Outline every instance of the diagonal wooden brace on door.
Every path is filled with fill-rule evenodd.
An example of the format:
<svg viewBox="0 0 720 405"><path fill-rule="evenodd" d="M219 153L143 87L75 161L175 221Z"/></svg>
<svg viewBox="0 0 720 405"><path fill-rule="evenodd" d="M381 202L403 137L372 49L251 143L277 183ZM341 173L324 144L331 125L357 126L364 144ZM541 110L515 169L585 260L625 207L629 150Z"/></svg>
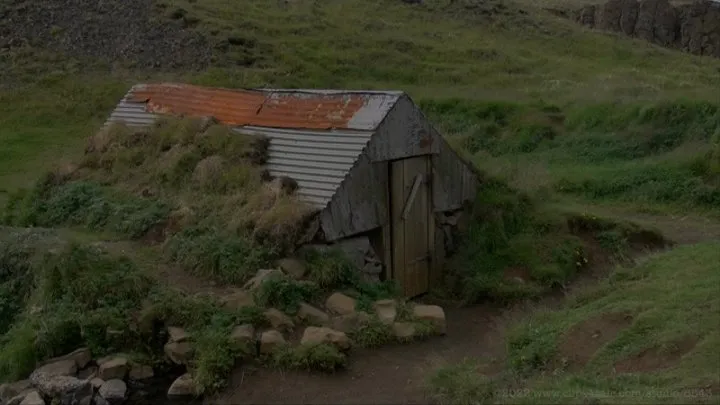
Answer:
<svg viewBox="0 0 720 405"><path fill-rule="evenodd" d="M401 216L402 220L406 219L417 195L419 189L423 182L424 178L423 174L419 174L415 176L413 185L410 193L406 202Z"/></svg>

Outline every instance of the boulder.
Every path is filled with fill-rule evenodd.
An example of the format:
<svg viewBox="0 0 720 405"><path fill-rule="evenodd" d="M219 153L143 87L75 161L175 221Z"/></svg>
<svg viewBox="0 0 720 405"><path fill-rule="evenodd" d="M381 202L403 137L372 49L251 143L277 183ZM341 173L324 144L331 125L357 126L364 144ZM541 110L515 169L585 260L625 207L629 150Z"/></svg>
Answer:
<svg viewBox="0 0 720 405"><path fill-rule="evenodd" d="M330 323L331 328L342 332L349 333L359 328L363 324L369 322L371 318L370 315L364 312L357 312L351 314L338 316L333 318Z"/></svg>
<svg viewBox="0 0 720 405"><path fill-rule="evenodd" d="M403 341L412 340L416 334L416 328L413 323L405 322L395 322L392 326L393 335L399 340Z"/></svg>
<svg viewBox="0 0 720 405"><path fill-rule="evenodd" d="M310 324L323 326L328 324L330 320L329 316L325 312L306 303L301 303L298 312L297 317L302 321Z"/></svg>
<svg viewBox="0 0 720 405"><path fill-rule="evenodd" d="M302 260L295 258L285 258L277 261L277 265L288 275L294 279L299 280L303 278L307 274L307 269L305 264Z"/></svg>
<svg viewBox="0 0 720 405"><path fill-rule="evenodd" d="M284 276L284 274L281 270L273 269L262 269L257 272L255 276L246 283L243 288L247 290L253 291L260 287L262 284L268 280L278 277L280 278Z"/></svg>
<svg viewBox="0 0 720 405"><path fill-rule="evenodd" d="M132 380L138 381L148 379L154 377L154 371L152 367L144 364L133 363L130 368L129 372L128 377Z"/></svg>
<svg viewBox="0 0 720 405"><path fill-rule="evenodd" d="M334 313L341 315L346 315L351 314L355 312L356 305L356 301L352 298L345 295L341 293L334 293L327 299L325 305L328 310Z"/></svg>
<svg viewBox="0 0 720 405"><path fill-rule="evenodd" d="M45 364L56 363L62 361L70 360L74 361L78 370L86 367L92 360L92 356L91 352L89 348L81 348L62 356L43 362Z"/></svg>
<svg viewBox="0 0 720 405"><path fill-rule="evenodd" d="M264 312L265 317L267 318L273 328L280 330L290 331L290 330L294 329L294 323L290 317L279 310L274 308L270 308Z"/></svg>
<svg viewBox="0 0 720 405"><path fill-rule="evenodd" d="M285 344L286 342L282 334L278 331L274 330L270 330L262 333L260 339L260 354L268 354L272 352L280 346Z"/></svg>
<svg viewBox="0 0 720 405"><path fill-rule="evenodd" d="M174 363L179 365L187 363L192 353L192 347L189 342L182 342L180 343L173 342L167 343L164 347L164 351L167 357Z"/></svg>
<svg viewBox="0 0 720 405"><path fill-rule="evenodd" d="M242 290L236 289L231 293L220 297L220 301L222 305L229 309L234 310L239 310L246 307L250 307L255 305L254 299L251 293Z"/></svg>
<svg viewBox="0 0 720 405"><path fill-rule="evenodd" d="M181 343L189 340L190 336L184 329L177 327L168 327L169 342Z"/></svg>
<svg viewBox="0 0 720 405"><path fill-rule="evenodd" d="M52 376L47 374L37 373L32 373L31 380L33 384L42 395L52 398L63 399L69 398L79 400L93 393L93 388L90 382L86 380L81 380L75 377L69 376Z"/></svg>
<svg viewBox="0 0 720 405"><path fill-rule="evenodd" d="M174 381L169 388L166 396L170 399L175 399L179 397L183 397L196 396L198 392L198 386L192 377L189 373L181 376Z"/></svg>
<svg viewBox="0 0 720 405"><path fill-rule="evenodd" d="M98 377L103 380L106 381L117 379L123 380L126 376L129 370L129 363L126 357L116 356L104 362L100 365L98 372Z"/></svg>
<svg viewBox="0 0 720 405"><path fill-rule="evenodd" d="M395 300L391 299L377 300L373 305L374 310L380 320L383 324L390 325L394 323L397 316L397 304Z"/></svg>
<svg viewBox="0 0 720 405"><path fill-rule="evenodd" d="M230 339L235 342L243 344L253 342L255 339L255 329L253 325L249 324L237 326L231 331Z"/></svg>
<svg viewBox="0 0 720 405"><path fill-rule="evenodd" d="M125 382L117 379L113 379L105 382L99 389L98 392L102 398L106 400L112 405L122 403L126 399L127 393L127 386Z"/></svg>
<svg viewBox="0 0 720 405"><path fill-rule="evenodd" d="M28 380L23 380L15 382L0 385L0 404L3 404L7 402L11 399L32 388L32 383Z"/></svg>
<svg viewBox="0 0 720 405"><path fill-rule="evenodd" d="M78 371L77 364L74 359L67 359L63 360L59 360L54 362L48 363L35 370L34 373L43 374L49 376L76 376Z"/></svg>
<svg viewBox="0 0 720 405"><path fill-rule="evenodd" d="M440 306L434 305L415 305L413 308L413 314L416 319L428 321L432 323L435 333L442 335L446 334L446 322L444 310Z"/></svg>
<svg viewBox="0 0 720 405"><path fill-rule="evenodd" d="M348 350L350 347L350 340L344 332L337 331L326 327L317 327L311 326L306 328L301 339L301 344L306 345L330 344L335 346L341 350Z"/></svg>
<svg viewBox="0 0 720 405"><path fill-rule="evenodd" d="M22 400L19 404L20 405L44 405L46 404L44 400L41 396L39 392L35 390L33 390L28 393Z"/></svg>

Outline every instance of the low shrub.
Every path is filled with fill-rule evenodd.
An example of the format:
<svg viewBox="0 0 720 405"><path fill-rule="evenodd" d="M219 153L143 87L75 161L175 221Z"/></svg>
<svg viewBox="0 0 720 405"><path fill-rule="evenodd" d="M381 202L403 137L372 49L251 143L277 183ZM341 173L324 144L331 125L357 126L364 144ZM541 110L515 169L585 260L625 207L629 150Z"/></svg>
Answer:
<svg viewBox="0 0 720 405"><path fill-rule="evenodd" d="M278 349L270 355L269 360L270 365L283 369L296 369L314 371L332 372L347 367L347 357L334 346L329 344L305 344L298 346L293 346L287 345Z"/></svg>

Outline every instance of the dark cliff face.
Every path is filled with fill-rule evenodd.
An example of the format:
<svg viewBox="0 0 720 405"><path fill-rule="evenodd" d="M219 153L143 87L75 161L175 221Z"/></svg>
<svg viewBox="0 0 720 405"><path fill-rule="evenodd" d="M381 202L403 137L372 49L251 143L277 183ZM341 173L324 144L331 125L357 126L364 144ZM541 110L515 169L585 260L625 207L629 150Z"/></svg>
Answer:
<svg viewBox="0 0 720 405"><path fill-rule="evenodd" d="M611 0L604 4L587 6L575 12L574 19L579 23L586 26L612 32L617 32L668 47L675 48L698 55L720 57L720 3L706 0L680 6L672 6L668 0Z"/></svg>

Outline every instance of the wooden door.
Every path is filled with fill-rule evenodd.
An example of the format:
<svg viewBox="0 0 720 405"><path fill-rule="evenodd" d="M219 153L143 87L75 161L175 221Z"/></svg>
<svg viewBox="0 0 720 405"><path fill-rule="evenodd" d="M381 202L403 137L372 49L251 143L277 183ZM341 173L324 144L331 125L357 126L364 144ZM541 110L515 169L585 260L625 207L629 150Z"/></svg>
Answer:
<svg viewBox="0 0 720 405"><path fill-rule="evenodd" d="M397 281L406 297L413 297L427 292L429 288L429 280L431 253L431 247L429 227L431 210L430 191L430 161L429 156L420 156L391 162L391 183L390 198L391 202L393 277Z"/></svg>

